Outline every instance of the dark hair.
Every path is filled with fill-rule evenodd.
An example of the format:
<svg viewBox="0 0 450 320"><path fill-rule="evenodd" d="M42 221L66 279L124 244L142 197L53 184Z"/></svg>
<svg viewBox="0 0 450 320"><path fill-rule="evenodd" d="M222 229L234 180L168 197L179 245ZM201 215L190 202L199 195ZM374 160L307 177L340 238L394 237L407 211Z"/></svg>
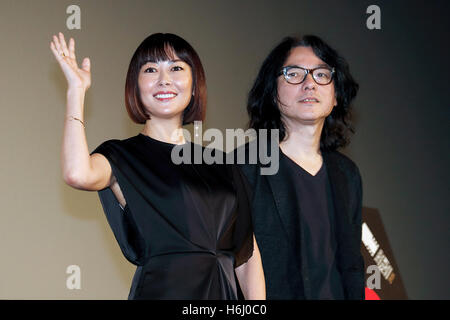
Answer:
<svg viewBox="0 0 450 320"><path fill-rule="evenodd" d="M135 123L144 124L150 117L142 103L138 83L138 77L141 67L148 62L153 61L161 61L173 59L175 54L183 61L191 67L193 80L193 95L188 105L183 114L183 125L191 123L197 120L204 120L206 108L206 83L204 70L198 55L189 43L180 37L176 35L168 33L156 33L147 37L139 46L136 50L130 62L127 74L125 88L125 103L127 111L130 117Z"/></svg>
<svg viewBox="0 0 450 320"><path fill-rule="evenodd" d="M278 102L277 78L292 49L299 46L310 47L317 56L330 66L336 68L333 81L336 95L337 105L325 120L320 142L320 148L324 150L335 150L348 144L350 133L355 133L351 120L351 102L356 95L359 87L350 73L348 64L337 52L317 36L307 35L302 37L286 37L274 48L263 62L253 86L248 95L247 111L250 117L249 127L255 129L279 129L279 138L281 142L287 135L286 128L282 122Z"/></svg>

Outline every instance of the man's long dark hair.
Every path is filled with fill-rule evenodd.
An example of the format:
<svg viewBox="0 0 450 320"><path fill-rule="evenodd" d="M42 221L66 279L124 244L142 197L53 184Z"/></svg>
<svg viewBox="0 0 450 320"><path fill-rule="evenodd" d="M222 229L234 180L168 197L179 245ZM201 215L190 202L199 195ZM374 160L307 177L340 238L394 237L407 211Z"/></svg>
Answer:
<svg viewBox="0 0 450 320"><path fill-rule="evenodd" d="M284 64L293 48L301 46L306 47L311 47L316 56L335 69L333 82L335 89L337 105L326 119L323 127L320 144L321 150L334 150L346 146L350 140L350 134L354 132L351 116L351 103L357 93L359 86L355 81L350 73L348 63L332 48L317 36L307 35L301 37L286 37L273 49L263 63L248 97L247 110L250 117L249 127L256 130L261 129L279 129L279 138L281 143L287 136L286 128L282 122L278 102L277 79Z"/></svg>

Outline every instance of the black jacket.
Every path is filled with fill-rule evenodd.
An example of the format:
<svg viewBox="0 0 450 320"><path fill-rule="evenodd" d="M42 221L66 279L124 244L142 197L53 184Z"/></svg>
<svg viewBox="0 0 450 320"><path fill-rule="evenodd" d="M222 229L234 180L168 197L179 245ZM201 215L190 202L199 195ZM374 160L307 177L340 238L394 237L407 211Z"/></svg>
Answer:
<svg viewBox="0 0 450 320"><path fill-rule="evenodd" d="M247 178L253 192L252 201L252 211L255 236L261 253L266 283L267 299L311 299L311 290L306 261L306 253L303 240L297 247L294 234L300 232L300 239L303 239L303 234L296 226L293 219L296 209L293 193L282 180L280 175L260 175L261 164L242 164L241 168ZM364 299L364 261L360 252L361 242L362 186L360 173L354 162L340 152L322 152L323 158L327 168L332 191L333 201L335 208L336 237L338 242L337 253L337 265L343 284L345 299Z"/></svg>

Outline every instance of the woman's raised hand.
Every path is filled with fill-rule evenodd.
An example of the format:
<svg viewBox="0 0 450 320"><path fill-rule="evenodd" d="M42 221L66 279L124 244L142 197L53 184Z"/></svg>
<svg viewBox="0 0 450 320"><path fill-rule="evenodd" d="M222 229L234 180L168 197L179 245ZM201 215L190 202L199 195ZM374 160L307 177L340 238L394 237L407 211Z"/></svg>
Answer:
<svg viewBox="0 0 450 320"><path fill-rule="evenodd" d="M50 44L50 47L64 74L68 82L68 89L75 88L80 88L86 90L90 87L91 83L90 63L90 59L86 57L83 60L81 69L78 67L75 54L75 42L73 38L70 38L69 43L69 47L67 47L63 34L59 31L59 38L54 35L53 40Z"/></svg>

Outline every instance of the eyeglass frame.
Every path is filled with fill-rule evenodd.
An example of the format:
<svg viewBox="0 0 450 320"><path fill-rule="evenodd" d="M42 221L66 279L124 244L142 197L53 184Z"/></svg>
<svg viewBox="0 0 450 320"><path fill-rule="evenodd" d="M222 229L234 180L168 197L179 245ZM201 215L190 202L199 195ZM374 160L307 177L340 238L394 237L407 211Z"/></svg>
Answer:
<svg viewBox="0 0 450 320"><path fill-rule="evenodd" d="M309 69L295 65L292 65L283 67L278 76L283 75L286 82L290 84L300 84L304 82L309 74L311 74L313 81L319 85L326 85L330 84L333 80L334 79L335 69L334 67L322 66L317 67L312 69ZM303 70L306 71L305 75L302 81L298 83L292 83L290 82L286 79L287 75L287 71L293 68L298 68ZM318 69L327 69L331 71L331 73L330 82L323 84L317 82L313 75L313 72Z"/></svg>

